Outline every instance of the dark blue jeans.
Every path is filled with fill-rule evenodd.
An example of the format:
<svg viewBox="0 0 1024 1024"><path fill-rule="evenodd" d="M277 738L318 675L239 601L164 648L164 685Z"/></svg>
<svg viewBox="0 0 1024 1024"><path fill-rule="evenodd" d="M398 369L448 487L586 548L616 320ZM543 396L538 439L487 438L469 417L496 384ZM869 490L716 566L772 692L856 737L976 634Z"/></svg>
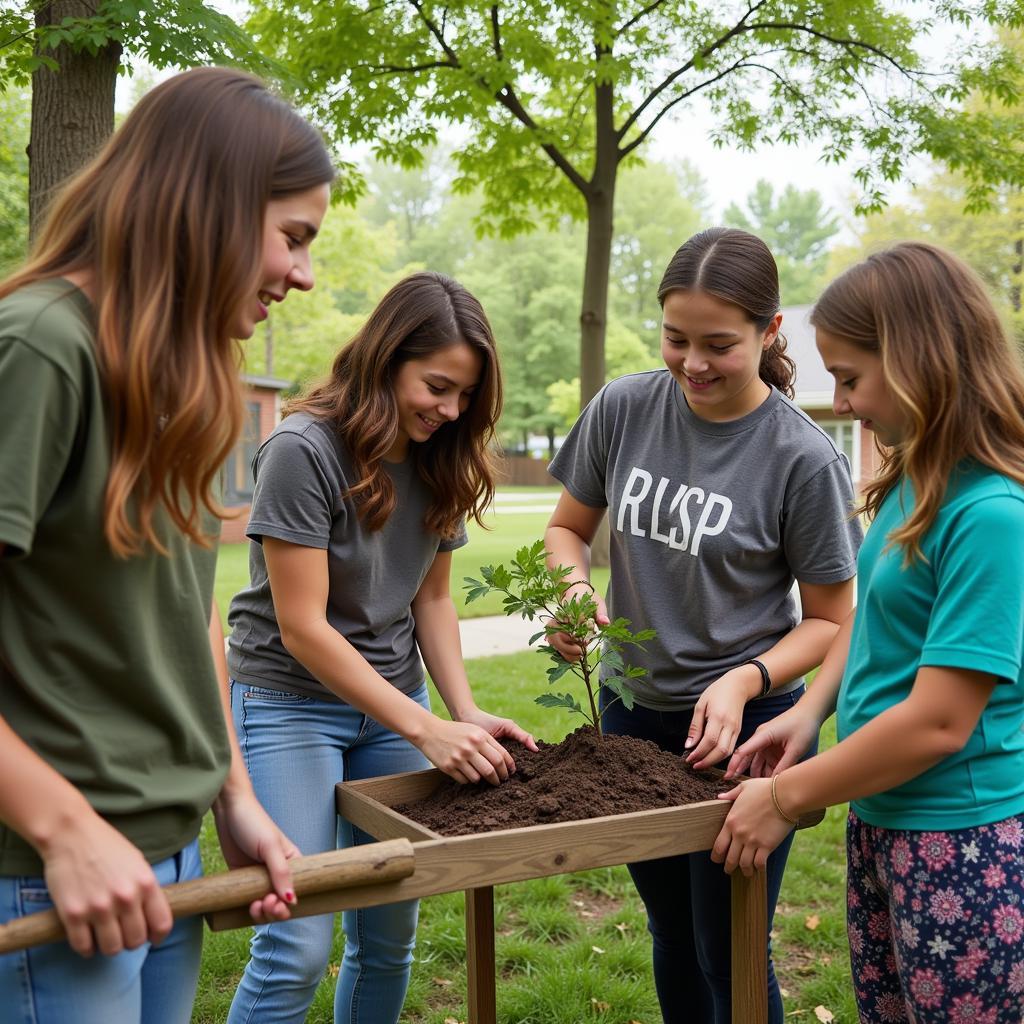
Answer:
<svg viewBox="0 0 1024 1024"><path fill-rule="evenodd" d="M653 942L654 978L664 1024L731 1024L731 935L730 924L731 880L720 865L712 862L707 851L627 865L645 906ZM693 711L659 712L636 706L628 712L618 700L608 708L603 718L605 732L649 739L668 752L682 754ZM744 742L760 725L792 707L803 693L802 687L796 691L747 703L738 743ZM793 833L767 859L768 928L770 933L773 917ZM768 935L768 984L769 1024L783 1024L783 1006L772 962ZM602 707L613 698L607 691L602 691Z"/></svg>

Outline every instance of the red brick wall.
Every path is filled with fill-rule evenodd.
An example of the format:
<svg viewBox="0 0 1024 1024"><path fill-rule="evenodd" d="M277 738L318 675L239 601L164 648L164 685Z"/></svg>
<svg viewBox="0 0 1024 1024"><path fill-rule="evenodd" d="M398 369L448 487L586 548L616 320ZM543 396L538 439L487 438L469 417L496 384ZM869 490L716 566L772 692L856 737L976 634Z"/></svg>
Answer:
<svg viewBox="0 0 1024 1024"><path fill-rule="evenodd" d="M259 441L265 440L277 425L279 413L278 393L274 390L246 385L244 389L244 402L249 403L255 402L259 404ZM249 505L231 506L228 510L234 514L233 518L225 519L222 525L221 543L238 543L246 541L245 532L249 516Z"/></svg>

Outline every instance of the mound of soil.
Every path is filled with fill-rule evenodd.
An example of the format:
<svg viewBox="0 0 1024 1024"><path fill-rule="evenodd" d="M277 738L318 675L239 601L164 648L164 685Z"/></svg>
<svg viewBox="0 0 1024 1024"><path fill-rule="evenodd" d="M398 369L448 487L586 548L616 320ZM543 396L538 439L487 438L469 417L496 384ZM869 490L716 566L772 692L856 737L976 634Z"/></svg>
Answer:
<svg viewBox="0 0 1024 1024"><path fill-rule="evenodd" d="M604 816L694 803L714 799L716 794L734 788L735 782L723 782L718 774L694 771L681 757L663 751L650 741L614 734L600 738L592 727L585 725L556 745L538 741L538 753L511 741L504 744L516 762L517 772L497 788L487 783L463 786L447 776L429 797L394 807L398 812L443 835L453 836Z"/></svg>

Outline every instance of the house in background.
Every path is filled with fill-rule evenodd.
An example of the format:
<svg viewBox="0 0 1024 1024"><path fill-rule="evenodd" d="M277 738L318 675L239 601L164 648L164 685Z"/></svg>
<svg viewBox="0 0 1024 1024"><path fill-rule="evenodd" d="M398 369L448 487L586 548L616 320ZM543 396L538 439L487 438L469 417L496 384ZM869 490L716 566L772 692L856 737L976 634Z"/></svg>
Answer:
<svg viewBox="0 0 1024 1024"><path fill-rule="evenodd" d="M860 421L845 417L837 417L832 409L834 380L824 367L816 349L814 330L808 319L812 307L808 305L783 307L782 333L787 339L787 353L796 365L795 399L800 408L825 430L850 461L854 483L860 488L873 477L879 463L879 459L872 432L864 428Z"/></svg>
<svg viewBox="0 0 1024 1024"><path fill-rule="evenodd" d="M225 508L234 513L234 517L223 521L221 537L222 543L236 543L245 541L245 533L254 487L251 466L252 459L260 444L273 431L280 419L280 392L291 385L290 381L273 377L248 375L243 374L244 416L242 435L225 463L223 501Z"/></svg>

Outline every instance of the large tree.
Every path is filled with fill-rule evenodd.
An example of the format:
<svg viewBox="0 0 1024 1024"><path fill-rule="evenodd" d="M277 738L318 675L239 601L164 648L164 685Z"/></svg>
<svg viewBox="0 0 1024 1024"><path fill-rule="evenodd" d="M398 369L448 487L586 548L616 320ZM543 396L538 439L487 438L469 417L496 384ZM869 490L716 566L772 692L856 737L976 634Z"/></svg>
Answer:
<svg viewBox="0 0 1024 1024"><path fill-rule="evenodd" d="M1013 98L1020 75L1020 61L994 44L968 44L929 62L919 51L924 26L880 0L460 0L255 0L251 29L263 48L280 56L303 85L303 96L340 139L370 142L377 155L409 165L446 125L462 125L456 157L461 187L484 189L483 222L505 233L533 227L537 211L554 215L568 211L587 220L581 324L581 389L585 400L601 386L615 194L619 170L673 114L681 114L697 95L706 97L717 116L716 138L754 149L767 138L791 142L820 139L830 160L860 154L858 172L867 205L881 201L885 183L900 177L910 156L924 152L961 168L979 195L994 181L1024 182L1024 157L1007 143L1020 138L1022 126L1008 117L972 115L958 104L968 88ZM1013 0L937 0L914 9L959 26L962 40L982 39L989 24L1022 20L1021 5Z"/></svg>
<svg viewBox="0 0 1024 1024"><path fill-rule="evenodd" d="M26 0L0 5L0 92L10 84L32 86L32 109L29 154L29 208L31 231L35 230L54 187L85 163L114 130L114 92L117 75L139 58L158 68L214 63L241 64L270 72L272 66L255 51L251 40L231 18L198 0Z"/></svg>

